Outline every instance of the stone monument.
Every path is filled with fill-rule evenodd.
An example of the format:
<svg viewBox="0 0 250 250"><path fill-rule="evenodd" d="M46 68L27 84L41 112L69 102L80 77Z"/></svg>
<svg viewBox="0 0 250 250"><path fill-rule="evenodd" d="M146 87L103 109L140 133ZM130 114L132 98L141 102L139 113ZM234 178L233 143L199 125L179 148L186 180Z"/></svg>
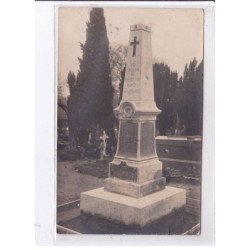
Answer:
<svg viewBox="0 0 250 250"><path fill-rule="evenodd" d="M159 160L156 152L155 129L155 120L160 111L156 106L154 99L153 70L152 65L151 32L151 28L141 24L130 26L130 34L124 85L121 102L115 111L119 119L119 129L117 151L115 156L109 167L109 177L105 181L105 186L100 188L81 193L81 202L80 206L81 212L100 216L126 224L133 224L142 226L172 212L175 209L182 207L186 204L186 194L185 190L177 188L165 186L166 181L162 174L162 164Z"/></svg>

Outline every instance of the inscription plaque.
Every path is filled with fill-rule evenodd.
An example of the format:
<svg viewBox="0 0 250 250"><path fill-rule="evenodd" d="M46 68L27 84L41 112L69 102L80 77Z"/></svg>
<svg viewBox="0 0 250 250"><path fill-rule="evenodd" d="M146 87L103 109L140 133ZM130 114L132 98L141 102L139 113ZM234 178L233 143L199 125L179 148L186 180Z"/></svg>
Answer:
<svg viewBox="0 0 250 250"><path fill-rule="evenodd" d="M118 156L127 157L134 157L134 159L137 155L137 150L138 132L137 134L138 128L138 124L130 121L121 121L120 128L120 134L119 143Z"/></svg>
<svg viewBox="0 0 250 250"><path fill-rule="evenodd" d="M140 144L141 152L141 156L154 156L155 154L155 135L154 122L142 122L141 127L141 140Z"/></svg>

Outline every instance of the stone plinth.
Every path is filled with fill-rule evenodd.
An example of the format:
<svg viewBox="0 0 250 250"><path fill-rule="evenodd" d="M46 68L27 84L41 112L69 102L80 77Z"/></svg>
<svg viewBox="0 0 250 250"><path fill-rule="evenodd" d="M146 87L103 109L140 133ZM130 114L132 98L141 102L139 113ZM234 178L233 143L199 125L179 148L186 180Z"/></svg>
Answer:
<svg viewBox="0 0 250 250"><path fill-rule="evenodd" d="M139 184L133 182L129 182L114 178L106 179L104 187L106 191L114 192L119 194L123 194L129 196L138 198L160 190L165 188L166 182L166 178L162 177L155 180L152 180Z"/></svg>
<svg viewBox="0 0 250 250"><path fill-rule="evenodd" d="M148 195L141 198L135 198L106 191L102 188L95 189L87 192L81 193L81 199L80 208L83 213L87 213L92 215L96 215L128 225L134 225L143 226L170 213L175 209L180 208L184 206L186 202L186 191L182 189L171 187L167 187L162 190Z"/></svg>
<svg viewBox="0 0 250 250"><path fill-rule="evenodd" d="M107 191L113 192L139 198L151 193L158 191L164 188L166 183L166 179L162 175L162 163L156 158L152 159L148 159L144 161L133 161L129 160L125 162L126 161L120 161L116 158L110 165L109 178L105 180L105 184L104 189Z"/></svg>

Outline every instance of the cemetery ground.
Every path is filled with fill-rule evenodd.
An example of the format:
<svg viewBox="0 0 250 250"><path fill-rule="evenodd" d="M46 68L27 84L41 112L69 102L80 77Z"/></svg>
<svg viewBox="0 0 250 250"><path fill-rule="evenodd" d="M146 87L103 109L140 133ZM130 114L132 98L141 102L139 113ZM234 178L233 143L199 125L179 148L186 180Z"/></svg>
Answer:
<svg viewBox="0 0 250 250"><path fill-rule="evenodd" d="M198 234L200 229L199 217L200 213L198 204L200 199L200 181L194 178L189 178L191 172L187 169L185 174L185 168L181 170L181 176L175 168L167 167L163 167L163 174L167 180L167 185L186 189L187 193L187 205L185 209L181 209L175 212L170 216L166 216L142 228L135 227L134 225L130 226L126 226L101 218L84 214L80 215L80 193L104 186L104 179L108 177L109 162L113 159L106 156L102 161L94 157L87 157L83 160L59 160L57 166L57 227L58 233L73 233L96 234L184 234Z"/></svg>

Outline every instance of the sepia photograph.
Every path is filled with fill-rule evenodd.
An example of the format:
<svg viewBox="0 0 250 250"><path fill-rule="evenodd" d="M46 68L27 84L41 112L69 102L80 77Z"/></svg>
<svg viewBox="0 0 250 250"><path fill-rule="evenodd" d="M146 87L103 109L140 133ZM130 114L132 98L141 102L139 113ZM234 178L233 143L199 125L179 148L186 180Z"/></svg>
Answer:
<svg viewBox="0 0 250 250"><path fill-rule="evenodd" d="M3 72L1 76L1 167L1 241L2 249L34 249L39 246L54 247L82 246L84 250L101 248L110 250L129 246L130 250L146 248L179 249L194 247L199 250L205 246L209 249L249 249L249 230L250 212L249 188L250 164L249 150L250 132L249 99L250 87L248 80L250 48L249 20L250 1L190 0L89 1L81 0L38 0L24 1L1 1L1 68ZM17 112L18 105L22 108Z"/></svg>
<svg viewBox="0 0 250 250"><path fill-rule="evenodd" d="M56 34L56 87L57 91L56 120L56 226L58 234L141 235L200 235L202 219L201 199L202 187L203 104L204 89L203 84L204 76L204 10L200 8L156 8L72 7L60 6L57 10L55 26Z"/></svg>

